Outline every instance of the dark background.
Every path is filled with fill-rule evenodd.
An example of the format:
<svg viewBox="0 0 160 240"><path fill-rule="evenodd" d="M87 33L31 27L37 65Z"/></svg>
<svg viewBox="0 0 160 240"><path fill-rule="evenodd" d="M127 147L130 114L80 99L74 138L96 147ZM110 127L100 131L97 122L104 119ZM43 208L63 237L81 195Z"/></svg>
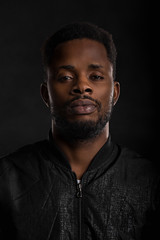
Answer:
<svg viewBox="0 0 160 240"><path fill-rule="evenodd" d="M5 154L14 150L26 144L40 140L47 137L50 126L50 116L48 111L40 98L39 89L40 84L43 80L43 75L40 50L43 41L62 25L69 22L77 20L90 21L108 30L112 33L118 51L117 68L117 79L121 84L121 95L113 113L111 124L111 131L113 140L129 147L135 150L154 161L158 161L155 157L157 153L155 148L156 138L156 126L155 117L156 113L155 82L154 82L151 53L151 40L148 23L152 25L151 8L146 1L134 0L117 1L111 0L107 1L90 0L86 1L66 0L55 0L47 1L5 1L0 3L0 155Z"/></svg>

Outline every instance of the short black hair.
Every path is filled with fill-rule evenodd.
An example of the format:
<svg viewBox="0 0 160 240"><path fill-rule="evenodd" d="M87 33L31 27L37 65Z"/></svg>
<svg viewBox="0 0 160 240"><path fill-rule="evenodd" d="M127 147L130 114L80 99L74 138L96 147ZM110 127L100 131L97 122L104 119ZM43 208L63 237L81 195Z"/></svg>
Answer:
<svg viewBox="0 0 160 240"><path fill-rule="evenodd" d="M107 54L107 56L109 60L113 66L113 77L115 80L116 68L116 61L117 53L115 45L113 41L112 36L109 32L99 27L98 26L88 22L75 22L65 25L56 32L45 41L43 45L41 50L42 54L42 59L44 70L45 76L47 67L51 64L53 56L54 50L57 46L58 45L65 42L76 39L81 39L86 38L97 41L101 43L105 46Z"/></svg>

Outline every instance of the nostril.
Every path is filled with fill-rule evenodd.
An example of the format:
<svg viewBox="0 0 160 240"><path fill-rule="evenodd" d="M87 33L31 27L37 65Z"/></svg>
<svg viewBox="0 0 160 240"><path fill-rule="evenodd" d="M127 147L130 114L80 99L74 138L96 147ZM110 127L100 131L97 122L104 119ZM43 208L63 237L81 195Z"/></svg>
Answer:
<svg viewBox="0 0 160 240"><path fill-rule="evenodd" d="M75 87L77 88L73 88L71 91L72 94L79 94L88 93L92 93L92 89L89 87L83 88Z"/></svg>
<svg viewBox="0 0 160 240"><path fill-rule="evenodd" d="M85 89L85 92L91 92L93 91L89 88Z"/></svg>
<svg viewBox="0 0 160 240"><path fill-rule="evenodd" d="M78 89L73 89L73 93L77 93L81 94L81 91Z"/></svg>

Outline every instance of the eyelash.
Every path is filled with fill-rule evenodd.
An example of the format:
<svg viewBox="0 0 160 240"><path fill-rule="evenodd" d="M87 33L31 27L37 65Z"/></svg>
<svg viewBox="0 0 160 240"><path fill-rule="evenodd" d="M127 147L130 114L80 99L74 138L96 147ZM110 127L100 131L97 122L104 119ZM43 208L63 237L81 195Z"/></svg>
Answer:
<svg viewBox="0 0 160 240"><path fill-rule="evenodd" d="M102 80L104 79L104 77L99 75L92 75L90 78L95 81Z"/></svg>
<svg viewBox="0 0 160 240"><path fill-rule="evenodd" d="M65 82L69 80L73 80L75 78L71 76L66 76L68 75L60 77L58 79L59 82ZM102 76L98 75L94 74L96 75L90 75L89 78L93 81L97 81L102 80L105 78Z"/></svg>
<svg viewBox="0 0 160 240"><path fill-rule="evenodd" d="M63 82L64 82L71 79L72 81L73 77L69 76L61 76L63 77L59 77L58 80L58 81Z"/></svg>

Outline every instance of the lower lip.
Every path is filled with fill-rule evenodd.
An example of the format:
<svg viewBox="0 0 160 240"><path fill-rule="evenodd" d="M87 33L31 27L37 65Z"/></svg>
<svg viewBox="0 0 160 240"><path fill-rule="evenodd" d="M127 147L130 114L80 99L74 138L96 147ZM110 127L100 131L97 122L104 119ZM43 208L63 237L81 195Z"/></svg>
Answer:
<svg viewBox="0 0 160 240"><path fill-rule="evenodd" d="M83 106L78 106L72 107L72 112L73 114L82 115L89 114L93 113L96 109L96 106L94 105L81 105Z"/></svg>

